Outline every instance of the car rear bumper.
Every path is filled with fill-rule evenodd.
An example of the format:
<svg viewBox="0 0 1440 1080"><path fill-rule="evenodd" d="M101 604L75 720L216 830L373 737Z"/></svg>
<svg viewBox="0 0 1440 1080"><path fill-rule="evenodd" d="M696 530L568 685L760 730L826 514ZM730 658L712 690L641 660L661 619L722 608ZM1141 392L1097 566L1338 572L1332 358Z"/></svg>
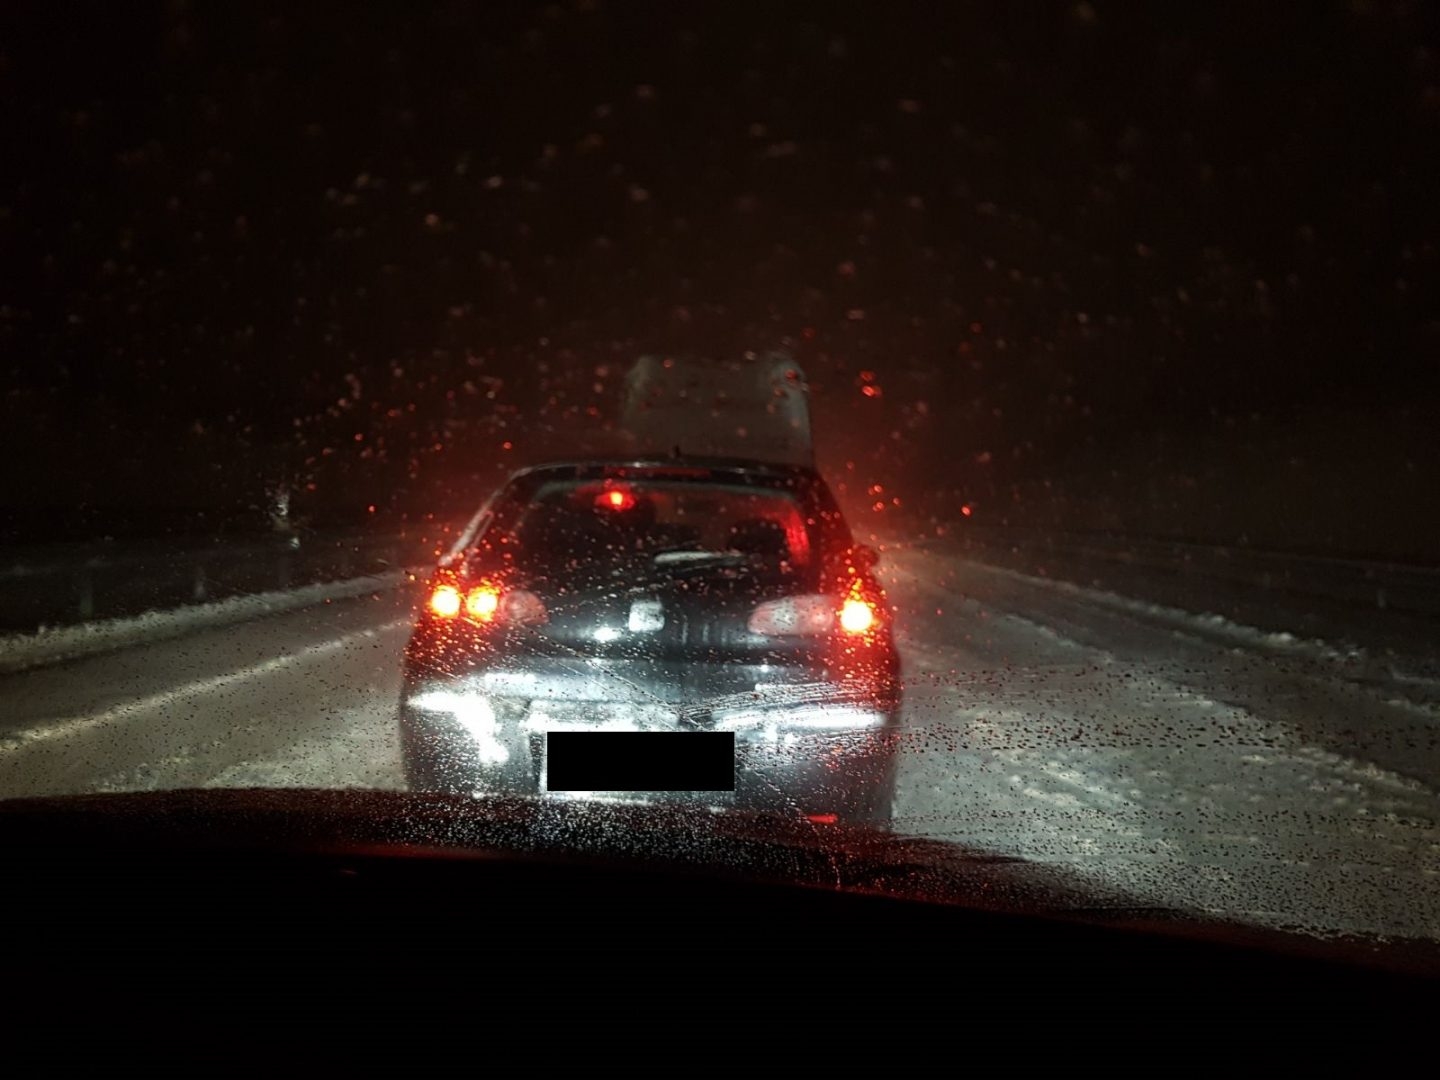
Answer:
<svg viewBox="0 0 1440 1080"><path fill-rule="evenodd" d="M762 664L676 665L653 661L526 660L450 678L410 677L401 705L402 741L411 787L546 793L545 739L552 731L727 731L733 733L737 755L734 792L678 793L593 793L613 797L689 801L873 819L887 815L894 778L894 735L899 703L867 680L836 680L823 670Z"/></svg>

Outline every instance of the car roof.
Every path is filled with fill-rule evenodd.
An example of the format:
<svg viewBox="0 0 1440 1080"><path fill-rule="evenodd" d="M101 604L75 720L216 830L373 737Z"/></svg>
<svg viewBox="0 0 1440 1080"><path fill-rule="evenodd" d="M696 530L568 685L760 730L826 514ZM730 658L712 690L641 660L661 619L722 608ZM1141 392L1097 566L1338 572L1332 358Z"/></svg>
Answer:
<svg viewBox="0 0 1440 1080"><path fill-rule="evenodd" d="M813 467L741 458L690 456L668 457L617 457L608 457L559 460L531 465L510 473L505 486L528 477L549 473L580 476L625 471L702 470L732 478L743 477L759 480L772 479L796 479L814 482L819 480L819 474Z"/></svg>

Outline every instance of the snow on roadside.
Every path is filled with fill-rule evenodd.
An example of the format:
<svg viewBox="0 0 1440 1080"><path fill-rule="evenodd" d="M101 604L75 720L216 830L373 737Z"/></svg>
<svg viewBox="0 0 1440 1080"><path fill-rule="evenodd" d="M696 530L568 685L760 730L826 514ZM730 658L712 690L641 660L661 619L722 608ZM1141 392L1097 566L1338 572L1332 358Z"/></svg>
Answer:
<svg viewBox="0 0 1440 1080"><path fill-rule="evenodd" d="M894 827L899 831L1054 867L1107 895L1317 936L1385 932L1423 937L1440 935L1440 874L1430 869L1440 842L1436 795L1428 786L1369 763L1309 745L1300 730L1239 705L1227 703L1148 668L1120 665L1102 648L1069 640L1073 658L1007 668L1001 677L974 678L959 651L907 647L907 712ZM1037 635L1042 656L1050 656L1051 635Z"/></svg>
<svg viewBox="0 0 1440 1080"><path fill-rule="evenodd" d="M8 673L104 651L174 637L205 628L237 622L264 615L294 610L329 600L345 599L394 588L406 581L409 571L400 570L382 574L254 594L172 609L147 612L136 616L54 628L36 633L0 635L0 673Z"/></svg>
<svg viewBox="0 0 1440 1080"><path fill-rule="evenodd" d="M1268 631L1236 622L1218 614L1198 612L1138 599L1117 593L1054 578L1029 574L980 560L987 572L1031 585L1037 585L1076 597L1097 605L1167 623L1179 629L1220 639L1240 647L1276 652L1332 663L1352 665L1364 658L1364 651L1354 648L1339 648L1321 639L1306 639L1284 631Z"/></svg>
<svg viewBox="0 0 1440 1080"><path fill-rule="evenodd" d="M1242 649L1322 663L1360 674L1377 675L1365 649L1353 646L1338 646L1322 639L1301 637L1286 631L1271 631L1240 623L1218 614L1174 607L1060 579L1029 574L969 556L989 573L1029 585L1040 586L1094 605L1166 625L1180 632L1217 641ZM1390 668L1383 673L1390 682L1430 686L1434 680L1421 676L1409 675ZM1414 705L1410 700L1397 699L1391 704Z"/></svg>

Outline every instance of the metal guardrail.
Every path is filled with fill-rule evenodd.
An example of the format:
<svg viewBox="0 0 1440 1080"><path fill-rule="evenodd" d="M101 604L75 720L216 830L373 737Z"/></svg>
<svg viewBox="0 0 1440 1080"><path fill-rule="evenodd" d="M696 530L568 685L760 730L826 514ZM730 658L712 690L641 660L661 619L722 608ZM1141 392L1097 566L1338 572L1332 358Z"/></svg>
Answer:
<svg viewBox="0 0 1440 1080"><path fill-rule="evenodd" d="M1296 596L1316 597L1368 607L1422 614L1440 614L1440 566L1425 566L1378 560L1292 553L1164 539L1128 537L1114 534L1068 533L1042 529L989 526L965 527L954 534L959 543L992 548L1001 546L1020 551L1029 556L1077 557Z"/></svg>
<svg viewBox="0 0 1440 1080"><path fill-rule="evenodd" d="M159 541L54 545L49 547L0 549L0 631L27 633L44 628L138 615L142 613L368 575L430 561L434 556L437 537L402 531L347 530L327 532L298 532L236 542L171 542Z"/></svg>

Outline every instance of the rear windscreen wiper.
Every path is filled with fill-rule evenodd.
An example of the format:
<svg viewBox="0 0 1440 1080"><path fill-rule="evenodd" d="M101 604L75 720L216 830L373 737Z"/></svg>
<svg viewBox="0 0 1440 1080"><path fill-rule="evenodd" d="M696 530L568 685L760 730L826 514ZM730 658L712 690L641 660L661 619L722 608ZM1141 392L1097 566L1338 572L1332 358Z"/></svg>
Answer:
<svg viewBox="0 0 1440 1080"><path fill-rule="evenodd" d="M691 548L674 548L657 551L653 555L653 561L658 565L681 565L727 563L736 563L746 561L753 557L742 553L706 550Z"/></svg>

